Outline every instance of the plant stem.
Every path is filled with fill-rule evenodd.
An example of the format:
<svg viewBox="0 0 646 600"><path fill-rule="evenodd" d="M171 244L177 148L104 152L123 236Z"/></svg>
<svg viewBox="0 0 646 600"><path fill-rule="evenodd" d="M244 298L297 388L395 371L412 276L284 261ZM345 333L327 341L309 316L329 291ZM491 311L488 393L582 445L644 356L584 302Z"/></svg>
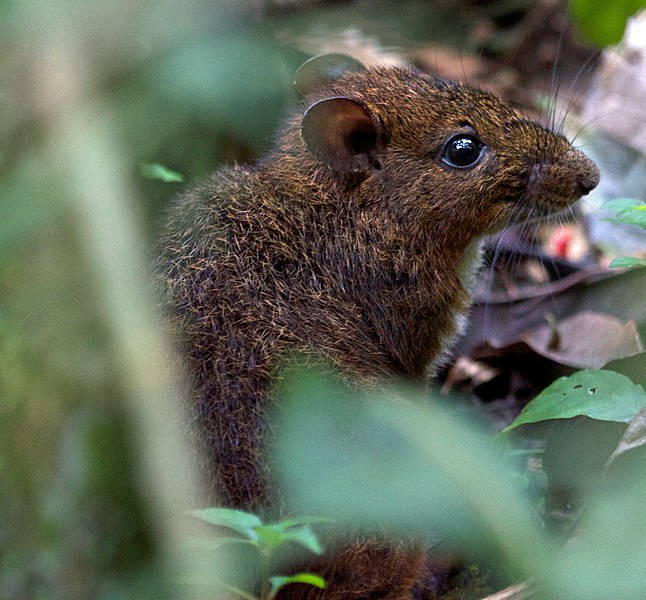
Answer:
<svg viewBox="0 0 646 600"><path fill-rule="evenodd" d="M260 573L261 579L260 596L260 600L271 600L272 596L271 592L270 571L271 553L262 549L260 550L261 562L261 569Z"/></svg>

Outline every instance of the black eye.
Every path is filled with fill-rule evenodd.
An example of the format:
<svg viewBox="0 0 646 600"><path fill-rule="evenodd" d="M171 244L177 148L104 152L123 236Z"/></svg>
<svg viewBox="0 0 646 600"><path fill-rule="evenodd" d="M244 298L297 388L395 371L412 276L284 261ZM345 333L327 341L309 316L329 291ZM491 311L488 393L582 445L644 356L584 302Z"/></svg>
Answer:
<svg viewBox="0 0 646 600"><path fill-rule="evenodd" d="M477 138L472 135L466 134L459 134L450 138L446 143L443 149L441 157L444 162L448 165L455 168L467 168L475 166L481 159L483 152L484 146Z"/></svg>

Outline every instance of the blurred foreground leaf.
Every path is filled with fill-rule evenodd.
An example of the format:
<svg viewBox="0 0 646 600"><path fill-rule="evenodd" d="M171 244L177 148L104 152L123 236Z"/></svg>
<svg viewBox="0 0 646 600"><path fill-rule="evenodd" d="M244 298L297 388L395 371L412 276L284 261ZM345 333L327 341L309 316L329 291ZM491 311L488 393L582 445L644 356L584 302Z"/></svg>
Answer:
<svg viewBox="0 0 646 600"><path fill-rule="evenodd" d="M609 222L631 224L646 228L646 213L643 209L642 205L634 207L633 209L623 211L615 217L611 217L607 219Z"/></svg>
<svg viewBox="0 0 646 600"><path fill-rule="evenodd" d="M167 183L183 182L184 178L182 175L158 163L154 163L150 164L144 164L141 168L141 172L144 177L151 179L157 179Z"/></svg>
<svg viewBox="0 0 646 600"><path fill-rule="evenodd" d="M352 390L330 379L305 373L289 376L283 386L281 416L277 426L278 444L277 464L281 480L297 507L333 515L347 523L351 531L369 530L397 536L418 535L426 541L439 532L471 554L480 552L494 558L498 571L531 579L532 590L540 597L564 600L645 598L646 594L643 567L646 562L646 484L642 474L646 466L646 455L637 455L639 459L594 493L589 493L577 535L558 551L550 537L536 527L533 510L516 489L502 459L477 428L432 404L419 391L390 388L379 390ZM595 395L614 390L603 374L592 382L600 386ZM624 418L611 402L604 417ZM643 427L636 424L635 440L642 447ZM636 406L643 402L642 393L633 389Z"/></svg>
<svg viewBox="0 0 646 600"><path fill-rule="evenodd" d="M628 600L646 597L646 581L643 576L646 559L646 480L642 475L646 470L646 454L642 454L629 470L624 470L620 476L612 478L601 495L588 503L587 509L578 523L577 533L555 558L554 565L551 575L563 594L560 598L595 600Z"/></svg>
<svg viewBox="0 0 646 600"><path fill-rule="evenodd" d="M323 550L316 536L310 528L306 526L301 527L285 528L279 523L272 525L267 525L256 529L257 532L264 545L273 548L277 547L287 542L294 542L316 554L322 554Z"/></svg>
<svg viewBox="0 0 646 600"><path fill-rule="evenodd" d="M427 543L438 534L492 556L497 549L516 573L528 574L528 565L539 566L545 557L545 541L534 520L531 507L515 487L513 479L490 440L471 423L464 423L436 405L429 406L427 397L414 389L351 390L331 380L308 373L301 373L288 379L282 391L281 412L278 428L278 452L276 456L280 478L297 510L332 516L356 529L383 532L392 529L423 537Z"/></svg>

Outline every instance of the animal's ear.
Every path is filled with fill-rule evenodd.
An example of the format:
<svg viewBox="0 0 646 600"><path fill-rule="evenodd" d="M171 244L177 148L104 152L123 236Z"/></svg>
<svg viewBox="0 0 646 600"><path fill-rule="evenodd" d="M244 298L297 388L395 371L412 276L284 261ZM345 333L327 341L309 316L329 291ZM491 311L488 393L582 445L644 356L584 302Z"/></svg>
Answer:
<svg viewBox="0 0 646 600"><path fill-rule="evenodd" d="M367 70L363 64L351 57L343 54L328 54L314 57L305 62L296 72L294 84L299 93L304 96L321 87L334 81L347 72L358 72Z"/></svg>
<svg viewBox="0 0 646 600"><path fill-rule="evenodd" d="M370 166L376 169L382 168L379 157L385 143L384 128L378 116L364 103L347 97L332 97L317 102L308 108L303 117L301 128L301 134L309 150L322 162L334 171L341 172L357 172L364 171Z"/></svg>

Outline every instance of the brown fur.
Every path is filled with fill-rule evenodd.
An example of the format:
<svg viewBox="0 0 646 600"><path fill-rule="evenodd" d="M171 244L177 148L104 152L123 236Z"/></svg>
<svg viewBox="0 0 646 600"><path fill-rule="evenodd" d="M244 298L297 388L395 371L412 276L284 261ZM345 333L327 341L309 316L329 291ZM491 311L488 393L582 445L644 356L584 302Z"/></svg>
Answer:
<svg viewBox="0 0 646 600"><path fill-rule="evenodd" d="M265 435L266 393L282 357L294 350L323 356L347 374L364 379L400 376L423 381L457 332L470 301L465 279L463 258L480 236L519 218L534 217L563 209L597 184L596 167L562 137L549 132L485 92L428 77L415 70L381 68L362 72L350 72L307 92L306 107L324 98L343 97L359 100L383 129L363 168L332 169L306 146L301 133L302 112L297 112L286 124L274 151L255 167L229 167L218 170L209 181L184 193L172 212L165 240L161 274L178 336L194 378L193 399L196 417L210 449L214 479L222 502L253 511L271 501L261 449ZM329 589L324 598L410 598L423 587L424 559L420 552L360 543L328 560ZM454 133L464 130L467 123L488 148L481 162L472 169L450 169L439 159L444 142ZM302 587L290 594L322 594Z"/></svg>

